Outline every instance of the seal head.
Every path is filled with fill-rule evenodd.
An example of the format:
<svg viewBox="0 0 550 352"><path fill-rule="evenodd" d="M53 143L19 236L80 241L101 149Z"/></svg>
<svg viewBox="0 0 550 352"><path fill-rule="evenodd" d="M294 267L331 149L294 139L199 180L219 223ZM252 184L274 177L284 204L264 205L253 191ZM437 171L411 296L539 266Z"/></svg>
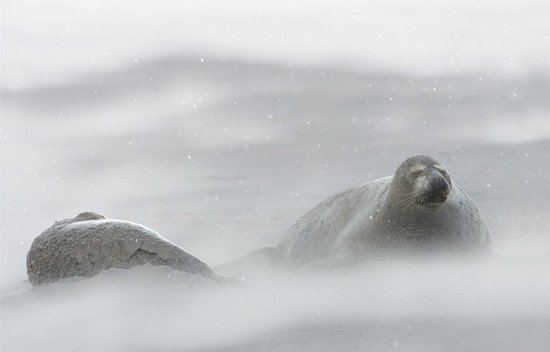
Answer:
<svg viewBox="0 0 550 352"><path fill-rule="evenodd" d="M396 200L397 204L406 208L419 207L423 207L427 209L437 209L446 201L451 191L453 185L449 174L445 166L437 160L429 156L418 155L405 160L396 171L392 183L390 192L392 198Z"/></svg>

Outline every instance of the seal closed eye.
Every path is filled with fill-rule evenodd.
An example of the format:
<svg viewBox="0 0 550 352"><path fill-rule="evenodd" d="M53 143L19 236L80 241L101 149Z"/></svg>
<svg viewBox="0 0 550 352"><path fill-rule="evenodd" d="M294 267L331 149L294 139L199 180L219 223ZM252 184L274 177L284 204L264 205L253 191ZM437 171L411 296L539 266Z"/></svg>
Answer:
<svg viewBox="0 0 550 352"><path fill-rule="evenodd" d="M489 251L492 243L489 231L477 206L468 194L452 181L447 169L440 161L428 156L418 155L405 160L398 168L393 176L385 177L339 193L327 199L308 212L286 231L281 240L271 251L288 267L300 267L312 263L340 258L348 258L355 261L390 253L421 255L448 253L477 254Z"/></svg>

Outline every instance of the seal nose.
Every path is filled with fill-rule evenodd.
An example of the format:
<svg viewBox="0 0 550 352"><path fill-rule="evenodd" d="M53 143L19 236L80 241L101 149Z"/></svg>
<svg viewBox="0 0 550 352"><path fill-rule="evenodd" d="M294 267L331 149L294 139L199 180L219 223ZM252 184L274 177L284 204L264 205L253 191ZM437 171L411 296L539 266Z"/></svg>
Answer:
<svg viewBox="0 0 550 352"><path fill-rule="evenodd" d="M446 199L449 194L449 192L450 188L448 183L443 176L435 176L432 181L432 189L433 193L443 198L442 201L446 200Z"/></svg>

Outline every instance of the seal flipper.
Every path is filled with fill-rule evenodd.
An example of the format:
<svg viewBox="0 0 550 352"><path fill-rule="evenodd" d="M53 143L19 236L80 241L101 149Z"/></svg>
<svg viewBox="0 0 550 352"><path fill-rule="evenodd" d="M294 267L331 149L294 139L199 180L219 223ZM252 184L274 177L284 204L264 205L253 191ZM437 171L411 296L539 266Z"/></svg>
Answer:
<svg viewBox="0 0 550 352"><path fill-rule="evenodd" d="M256 261L260 262L264 264L273 265L281 263L281 257L279 248L275 247L264 247L253 251L243 258L250 261Z"/></svg>
<svg viewBox="0 0 550 352"><path fill-rule="evenodd" d="M216 270L225 274L240 276L245 273L249 273L252 271L260 270L267 268L276 268L280 267L281 261L281 256L278 247L264 247L255 250L240 258L226 262L215 267Z"/></svg>
<svg viewBox="0 0 550 352"><path fill-rule="evenodd" d="M147 254L147 262L156 265L163 265L171 267L176 270L193 274L198 274L214 280L218 282L233 282L238 280L228 277L222 276L213 271L208 265L179 247L173 244L167 243L162 243L162 245L143 242L136 252L142 252Z"/></svg>
<svg viewBox="0 0 550 352"><path fill-rule="evenodd" d="M337 256L339 257L325 259L309 263L299 268L298 271L303 272L321 271L332 270L340 270L349 268L353 266L358 265L359 261L353 257Z"/></svg>

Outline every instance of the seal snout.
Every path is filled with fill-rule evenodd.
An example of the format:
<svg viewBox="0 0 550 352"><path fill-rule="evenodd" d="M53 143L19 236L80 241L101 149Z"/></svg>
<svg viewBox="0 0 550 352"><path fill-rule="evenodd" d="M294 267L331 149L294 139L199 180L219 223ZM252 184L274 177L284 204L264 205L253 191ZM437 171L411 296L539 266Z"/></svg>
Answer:
<svg viewBox="0 0 550 352"><path fill-rule="evenodd" d="M445 197L446 198L448 196L450 189L448 182L446 181L444 177L440 176L436 176L433 178L432 185L432 189L434 193Z"/></svg>
<svg viewBox="0 0 550 352"><path fill-rule="evenodd" d="M446 201L447 198L450 192L450 185L444 177L440 175L432 175L430 182L430 189L426 197L424 205L431 206L437 206Z"/></svg>

